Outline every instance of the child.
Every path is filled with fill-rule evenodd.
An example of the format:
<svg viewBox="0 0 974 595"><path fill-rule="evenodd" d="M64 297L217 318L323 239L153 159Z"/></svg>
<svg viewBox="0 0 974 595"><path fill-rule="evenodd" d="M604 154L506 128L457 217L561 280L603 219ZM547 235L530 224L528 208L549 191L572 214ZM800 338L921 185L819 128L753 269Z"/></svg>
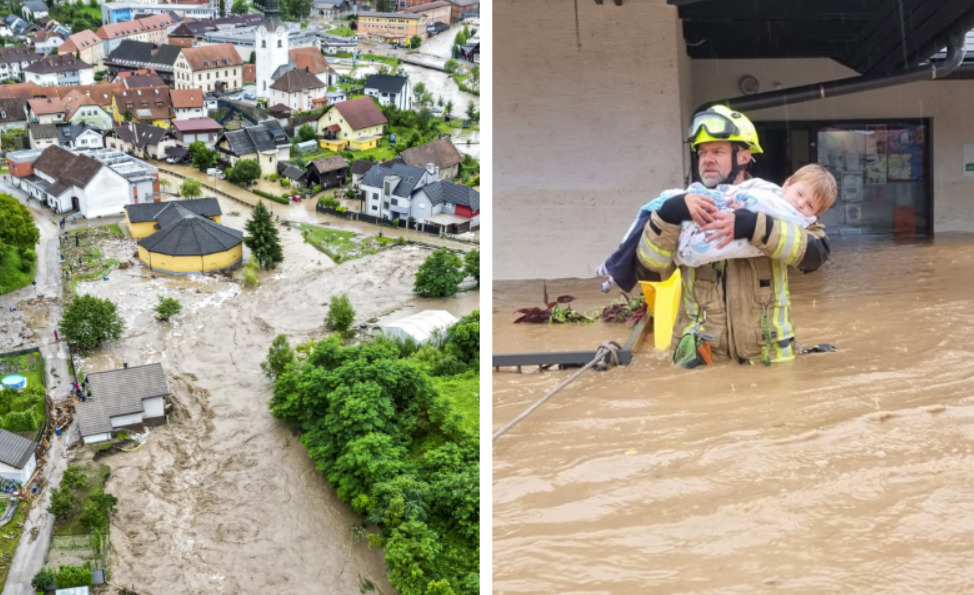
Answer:
<svg viewBox="0 0 974 595"><path fill-rule="evenodd" d="M666 191L643 207L619 249L596 269L596 275L610 277L599 286L603 292L608 292L614 284L628 292L635 286L635 280L630 272L638 239L651 212L658 209L668 198L685 193L702 194L713 198L719 210L729 212L739 208L765 213L774 217L806 227L833 205L837 195L837 184L831 173L820 165L812 164L798 169L781 187L761 179L750 179L737 186L722 185L711 190L696 182L686 189ZM674 258L675 264L693 267L730 258L748 258L761 255L760 251L743 239L735 240L726 246L719 248L707 239L707 234L701 231L697 223L691 221L682 223L678 250Z"/></svg>

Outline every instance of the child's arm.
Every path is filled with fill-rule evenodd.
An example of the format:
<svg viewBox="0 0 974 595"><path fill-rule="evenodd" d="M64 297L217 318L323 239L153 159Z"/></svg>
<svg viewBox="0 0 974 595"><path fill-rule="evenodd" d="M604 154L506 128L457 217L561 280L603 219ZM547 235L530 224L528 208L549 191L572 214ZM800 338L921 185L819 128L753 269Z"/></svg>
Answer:
<svg viewBox="0 0 974 595"><path fill-rule="evenodd" d="M829 257L830 251L824 226L819 221L805 228L798 224L777 219L764 213L757 213L745 210L738 210L731 213L721 213L715 216L715 221L700 228L706 232L712 232L711 240L719 241L717 248L725 246L735 239L744 239L768 257L808 273L817 270Z"/></svg>

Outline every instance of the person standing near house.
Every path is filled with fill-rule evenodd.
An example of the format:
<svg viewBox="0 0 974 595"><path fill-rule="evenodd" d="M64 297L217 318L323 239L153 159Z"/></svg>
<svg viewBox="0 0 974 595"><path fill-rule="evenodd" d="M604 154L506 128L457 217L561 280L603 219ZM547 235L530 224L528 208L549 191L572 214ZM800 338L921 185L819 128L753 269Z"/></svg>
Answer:
<svg viewBox="0 0 974 595"><path fill-rule="evenodd" d="M681 194L666 200L660 208L650 213L639 240L637 251L638 264L646 268L637 274L641 279L667 279L676 268L673 258L676 253L681 223L692 220L716 243L731 239L744 239L760 250L763 256L719 261L695 267L682 266L683 298L674 328L675 361L685 364L696 363L698 343L707 342L715 358L726 357L741 363L767 363L791 361L799 350L791 321L788 267L794 267L806 273L817 270L828 259L830 252L824 225L817 221L806 228L760 213L739 209L732 212L719 212L712 198L696 194ZM747 117L725 106L717 105L694 114L686 138L698 157L698 176L705 187L712 188L722 184L740 184L748 177L747 170L753 155L762 153L756 129Z"/></svg>

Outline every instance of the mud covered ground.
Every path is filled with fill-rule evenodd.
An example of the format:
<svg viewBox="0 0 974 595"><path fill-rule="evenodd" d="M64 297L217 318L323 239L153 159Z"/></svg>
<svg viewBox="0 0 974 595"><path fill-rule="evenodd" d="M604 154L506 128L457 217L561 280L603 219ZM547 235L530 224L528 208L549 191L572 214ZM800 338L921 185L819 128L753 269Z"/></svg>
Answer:
<svg viewBox="0 0 974 595"><path fill-rule="evenodd" d="M322 323L331 297L346 292L357 313L356 323L431 308L444 308L459 316L478 308L478 291L447 300L418 300L411 291L416 270L431 250L418 246L404 246L338 265L302 241L299 231L279 228L286 259L276 271L263 273L260 288L243 288L238 269L232 276L180 277L153 275L135 261L135 240L112 240L102 246L106 257L134 261L131 268L113 271L107 280L79 284L78 291L114 300L128 327L122 340L98 349L82 361L88 372L161 362L169 380L174 408L169 425L152 429L147 444L136 452L116 454L104 460L113 467L107 489L120 499L111 530L113 584L138 588L138 593L357 593L370 583L381 593L390 593L381 552L372 552L348 530L359 520L338 500L294 434L270 416L266 405L273 387L258 369L274 336L284 332L292 345L325 335ZM175 297L184 309L168 323L157 321L153 311L160 295ZM242 230L251 209L221 199L225 225Z"/></svg>

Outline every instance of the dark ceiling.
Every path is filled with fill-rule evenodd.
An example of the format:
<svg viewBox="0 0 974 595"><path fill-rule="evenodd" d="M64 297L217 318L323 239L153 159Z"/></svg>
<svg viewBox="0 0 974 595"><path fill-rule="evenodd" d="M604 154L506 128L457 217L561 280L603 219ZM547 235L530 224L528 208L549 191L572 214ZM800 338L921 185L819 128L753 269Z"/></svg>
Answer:
<svg viewBox="0 0 974 595"><path fill-rule="evenodd" d="M884 74L915 66L946 46L948 38L953 32L963 32L974 28L974 0L667 0L668 4L677 6L683 25L683 33L688 55L694 59L732 59L829 57L862 74Z"/></svg>

